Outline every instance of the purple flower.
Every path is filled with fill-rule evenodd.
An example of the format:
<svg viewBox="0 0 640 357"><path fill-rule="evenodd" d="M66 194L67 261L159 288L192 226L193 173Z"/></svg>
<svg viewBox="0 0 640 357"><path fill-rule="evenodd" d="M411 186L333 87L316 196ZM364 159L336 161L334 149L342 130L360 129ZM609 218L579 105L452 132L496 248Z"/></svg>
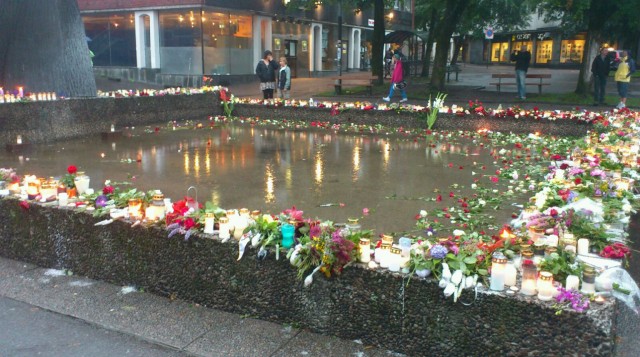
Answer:
<svg viewBox="0 0 640 357"><path fill-rule="evenodd" d="M105 207L108 200L108 197L104 195L101 195L97 197L95 201L95 205L98 209L99 208Z"/></svg>
<svg viewBox="0 0 640 357"><path fill-rule="evenodd" d="M435 245L430 249L430 254L433 259L444 259L446 256L448 252L447 248L441 245Z"/></svg>

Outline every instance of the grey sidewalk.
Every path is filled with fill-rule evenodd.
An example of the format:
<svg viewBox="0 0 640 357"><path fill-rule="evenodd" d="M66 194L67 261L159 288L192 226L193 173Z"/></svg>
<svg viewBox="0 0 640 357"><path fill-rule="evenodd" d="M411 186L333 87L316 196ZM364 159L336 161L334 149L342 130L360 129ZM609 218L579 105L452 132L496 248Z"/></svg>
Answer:
<svg viewBox="0 0 640 357"><path fill-rule="evenodd" d="M145 356L377 356L400 355L347 340L316 334L289 326L258 320L203 307L178 300L173 300L142 292L127 292L121 287L73 275L60 275L61 271L40 268L33 265L0 257L0 326L0 356L118 356L122 355Z"/></svg>

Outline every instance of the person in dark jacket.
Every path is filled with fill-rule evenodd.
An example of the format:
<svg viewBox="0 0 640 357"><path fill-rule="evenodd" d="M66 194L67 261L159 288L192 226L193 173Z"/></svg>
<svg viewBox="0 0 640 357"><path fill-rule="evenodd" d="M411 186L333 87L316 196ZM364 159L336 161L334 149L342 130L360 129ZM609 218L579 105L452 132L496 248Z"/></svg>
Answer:
<svg viewBox="0 0 640 357"><path fill-rule="evenodd" d="M527 50L527 46L523 45L519 51L512 52L510 59L512 62L515 61L515 67L516 81L518 92L518 97L522 100L526 99L526 86L525 82L526 78L526 74L528 70L531 59L531 53Z"/></svg>
<svg viewBox="0 0 640 357"><path fill-rule="evenodd" d="M273 59L273 55L271 51L268 50L264 52L263 58L258 63L255 72L258 77L260 81L260 88L263 93L264 99L268 99L273 98L274 91L276 87L276 73L279 67L277 63Z"/></svg>
<svg viewBox="0 0 640 357"><path fill-rule="evenodd" d="M602 48L599 55L595 57L592 63L591 70L594 80L594 106L600 105L604 105L605 91L607 79L609 75L610 67L610 62L608 54L608 49Z"/></svg>

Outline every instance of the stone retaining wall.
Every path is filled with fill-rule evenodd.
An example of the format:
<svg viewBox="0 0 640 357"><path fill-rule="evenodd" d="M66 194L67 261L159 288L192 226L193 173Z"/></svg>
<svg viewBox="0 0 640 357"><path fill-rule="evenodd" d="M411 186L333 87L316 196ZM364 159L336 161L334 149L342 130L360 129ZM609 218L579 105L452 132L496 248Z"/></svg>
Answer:
<svg viewBox="0 0 640 357"><path fill-rule="evenodd" d="M245 117L256 117L274 119L299 120L307 122L318 121L327 121L333 124L358 124L371 125L380 124L391 127L402 127L412 129L427 127L425 120L420 118L420 114L406 111L397 112L393 110L383 111L376 110L364 111L357 109L346 110L336 115L331 115L331 109L326 108L290 107L269 107L261 105L235 104L234 115ZM565 136L585 136L591 124L574 120L559 119L554 121L545 120L485 117L486 116L467 115L460 117L453 114L440 114L432 130L461 130L476 131L482 129L507 133L533 133L538 132L543 134Z"/></svg>
<svg viewBox="0 0 640 357"><path fill-rule="evenodd" d="M222 113L217 92L191 95L171 95L151 97L113 98L93 98L4 104L0 105L0 144L15 144L17 135L22 135L24 143L40 143L98 134L109 130L112 123L118 128L129 126L140 126L168 122L174 120L199 120Z"/></svg>
<svg viewBox="0 0 640 357"><path fill-rule="evenodd" d="M468 307L445 297L435 281L412 278L409 282L398 274L374 271L355 266L346 268L342 276L328 280L316 273L313 285L305 289L286 259L276 261L272 253L263 261L256 260L256 250L248 249L242 261L237 261L238 249L235 241L225 243L199 236L184 242L182 235L167 239L167 232L155 227L130 227L130 223L118 221L106 226L93 226L99 220L87 213L32 204L28 210L21 208L16 199L2 199L0 203L0 255L50 268L68 269L77 274L122 285L133 285L164 296L173 296L214 308L277 322L297 324L313 331L377 345L413 356L544 356L556 355L605 356L614 354L614 341L620 336L615 327L617 310L625 307L613 301L592 307L585 315L566 311L558 317L550 306L522 296L511 297L484 291L479 292L477 301ZM470 291L462 298L468 302L474 298Z"/></svg>

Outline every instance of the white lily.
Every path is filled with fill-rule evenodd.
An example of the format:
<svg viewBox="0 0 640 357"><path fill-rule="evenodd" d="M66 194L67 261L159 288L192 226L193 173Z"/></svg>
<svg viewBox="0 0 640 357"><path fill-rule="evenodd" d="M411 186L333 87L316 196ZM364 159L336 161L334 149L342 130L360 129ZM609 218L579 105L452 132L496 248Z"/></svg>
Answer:
<svg viewBox="0 0 640 357"><path fill-rule="evenodd" d="M443 294L444 292L444 296L447 297L451 296L456 290L456 288L453 283L448 283L445 288Z"/></svg>
<svg viewBox="0 0 640 357"><path fill-rule="evenodd" d="M251 241L251 245L254 249L255 248L259 245L262 240L262 235L261 233L257 233L252 237Z"/></svg>
<svg viewBox="0 0 640 357"><path fill-rule="evenodd" d="M463 278L463 274L462 270L456 270L453 274L451 278L451 282L456 286L460 285L460 282L461 284Z"/></svg>
<svg viewBox="0 0 640 357"><path fill-rule="evenodd" d="M470 288L474 286L475 284L474 279L475 278L471 276L467 276L465 279L465 285L464 283L465 288Z"/></svg>
<svg viewBox="0 0 640 357"><path fill-rule="evenodd" d="M304 281L304 287L307 287L312 284L313 280L313 276L321 267L321 265L320 265L313 270L312 273L307 276Z"/></svg>
<svg viewBox="0 0 640 357"><path fill-rule="evenodd" d="M439 287L441 288L445 288L449 282L449 281L445 279L441 279L439 282Z"/></svg>
<svg viewBox="0 0 640 357"><path fill-rule="evenodd" d="M442 263L443 269L442 278L448 280L450 280L452 276L452 274L448 264L446 263Z"/></svg>
<svg viewBox="0 0 640 357"><path fill-rule="evenodd" d="M247 235L243 235L239 242L239 253L237 261L239 261L242 257L245 251L246 247L250 240L250 239Z"/></svg>

